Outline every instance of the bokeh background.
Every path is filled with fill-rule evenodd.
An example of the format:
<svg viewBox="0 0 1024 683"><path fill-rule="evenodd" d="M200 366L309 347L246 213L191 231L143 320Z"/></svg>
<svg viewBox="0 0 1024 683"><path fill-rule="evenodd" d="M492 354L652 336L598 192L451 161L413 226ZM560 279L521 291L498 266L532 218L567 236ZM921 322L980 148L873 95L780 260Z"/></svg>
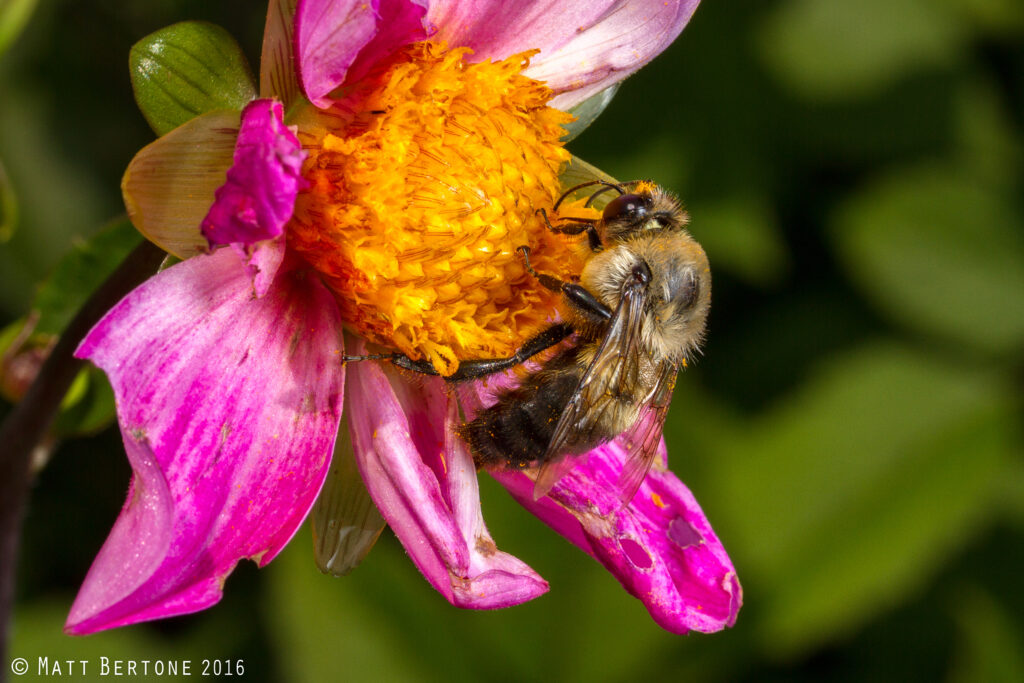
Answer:
<svg viewBox="0 0 1024 683"><path fill-rule="evenodd" d="M487 520L498 545L524 559L550 581L551 593L529 605L492 613L459 612L428 587L388 531L355 574L340 580L321 576L314 567L308 527L265 571L244 563L228 581L223 602L205 613L73 640L60 631L75 591L120 508L130 474L116 429L64 440L36 480L25 530L11 657L244 660L246 680L729 680L1024 681L1024 469L1021 431L1024 358L1024 5L1017 0L708 0L675 45L624 86L606 114L571 145L575 153L620 178L652 177L683 196L714 268L714 304L704 357L681 377L666 432L673 468L693 489L736 564L746 601L735 628L717 635L664 633L603 569L523 511L486 476L481 487ZM126 67L131 43L176 20L205 19L227 27L257 64L264 9L261 2L182 0L51 0L38 3L22 34L0 29L0 145L5 231L16 208L17 228L0 246L0 323L26 315L40 283L61 256L122 211L118 184L128 160L154 137L134 105Z"/></svg>

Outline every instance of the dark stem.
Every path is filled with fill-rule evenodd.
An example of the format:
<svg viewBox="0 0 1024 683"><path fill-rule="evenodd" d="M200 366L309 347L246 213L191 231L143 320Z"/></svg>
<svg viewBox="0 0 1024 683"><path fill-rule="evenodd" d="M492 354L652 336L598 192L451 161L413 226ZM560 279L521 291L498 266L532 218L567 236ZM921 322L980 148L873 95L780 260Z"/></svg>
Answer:
<svg viewBox="0 0 1024 683"><path fill-rule="evenodd" d="M150 242L145 241L130 253L113 274L92 294L67 327L26 393L0 426L0 548L0 668L0 682L6 676L8 631L14 598L14 582L21 523L30 485L30 463L32 454L37 445L44 438L64 396L84 362L72 355L83 337L107 311L129 292L155 272L166 254Z"/></svg>

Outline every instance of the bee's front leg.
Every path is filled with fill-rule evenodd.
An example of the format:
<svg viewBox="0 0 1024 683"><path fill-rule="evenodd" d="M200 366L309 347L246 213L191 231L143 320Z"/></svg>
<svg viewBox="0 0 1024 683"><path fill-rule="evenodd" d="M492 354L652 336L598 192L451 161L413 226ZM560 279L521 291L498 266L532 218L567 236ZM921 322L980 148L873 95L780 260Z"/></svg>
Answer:
<svg viewBox="0 0 1024 683"><path fill-rule="evenodd" d="M529 261L530 247L521 245L517 250L523 254L527 271L537 279L541 285L550 290L563 294L570 305L585 318L599 324L608 322L612 316L612 310L580 284L565 282L555 277L534 271Z"/></svg>
<svg viewBox="0 0 1024 683"><path fill-rule="evenodd" d="M559 218L569 223L565 225L554 226L550 221L545 208L540 208L535 213L540 214L547 228L553 232L562 234L577 235L586 230L590 249L595 252L599 252L604 248L596 226L599 220L594 218L572 217Z"/></svg>

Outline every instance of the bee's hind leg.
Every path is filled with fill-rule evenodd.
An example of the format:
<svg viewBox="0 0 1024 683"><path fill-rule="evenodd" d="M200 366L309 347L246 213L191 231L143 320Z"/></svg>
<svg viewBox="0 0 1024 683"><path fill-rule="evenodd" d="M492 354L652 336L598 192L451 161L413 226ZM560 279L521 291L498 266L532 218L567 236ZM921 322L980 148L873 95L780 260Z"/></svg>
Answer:
<svg viewBox="0 0 1024 683"><path fill-rule="evenodd" d="M511 356L506 358L466 360L460 362L458 371L443 378L449 382L457 382L480 378L509 369L521 364L538 353L562 341L572 333L573 329L567 323L559 323L548 328L530 339ZM440 375L427 359L412 360L400 352L383 356L402 369L429 375Z"/></svg>

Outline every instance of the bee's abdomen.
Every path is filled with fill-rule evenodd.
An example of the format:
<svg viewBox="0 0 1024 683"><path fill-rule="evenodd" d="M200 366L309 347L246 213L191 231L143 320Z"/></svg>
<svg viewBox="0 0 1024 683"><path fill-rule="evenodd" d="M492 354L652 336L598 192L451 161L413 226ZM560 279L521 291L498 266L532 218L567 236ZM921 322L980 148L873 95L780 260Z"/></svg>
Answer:
<svg viewBox="0 0 1024 683"><path fill-rule="evenodd" d="M562 412L578 384L581 372L575 362L575 348L554 357L541 371L527 377L520 387L502 396L496 404L478 414L474 420L462 426L459 433L468 443L478 466L499 465L514 468L521 468L533 465L543 458Z"/></svg>

